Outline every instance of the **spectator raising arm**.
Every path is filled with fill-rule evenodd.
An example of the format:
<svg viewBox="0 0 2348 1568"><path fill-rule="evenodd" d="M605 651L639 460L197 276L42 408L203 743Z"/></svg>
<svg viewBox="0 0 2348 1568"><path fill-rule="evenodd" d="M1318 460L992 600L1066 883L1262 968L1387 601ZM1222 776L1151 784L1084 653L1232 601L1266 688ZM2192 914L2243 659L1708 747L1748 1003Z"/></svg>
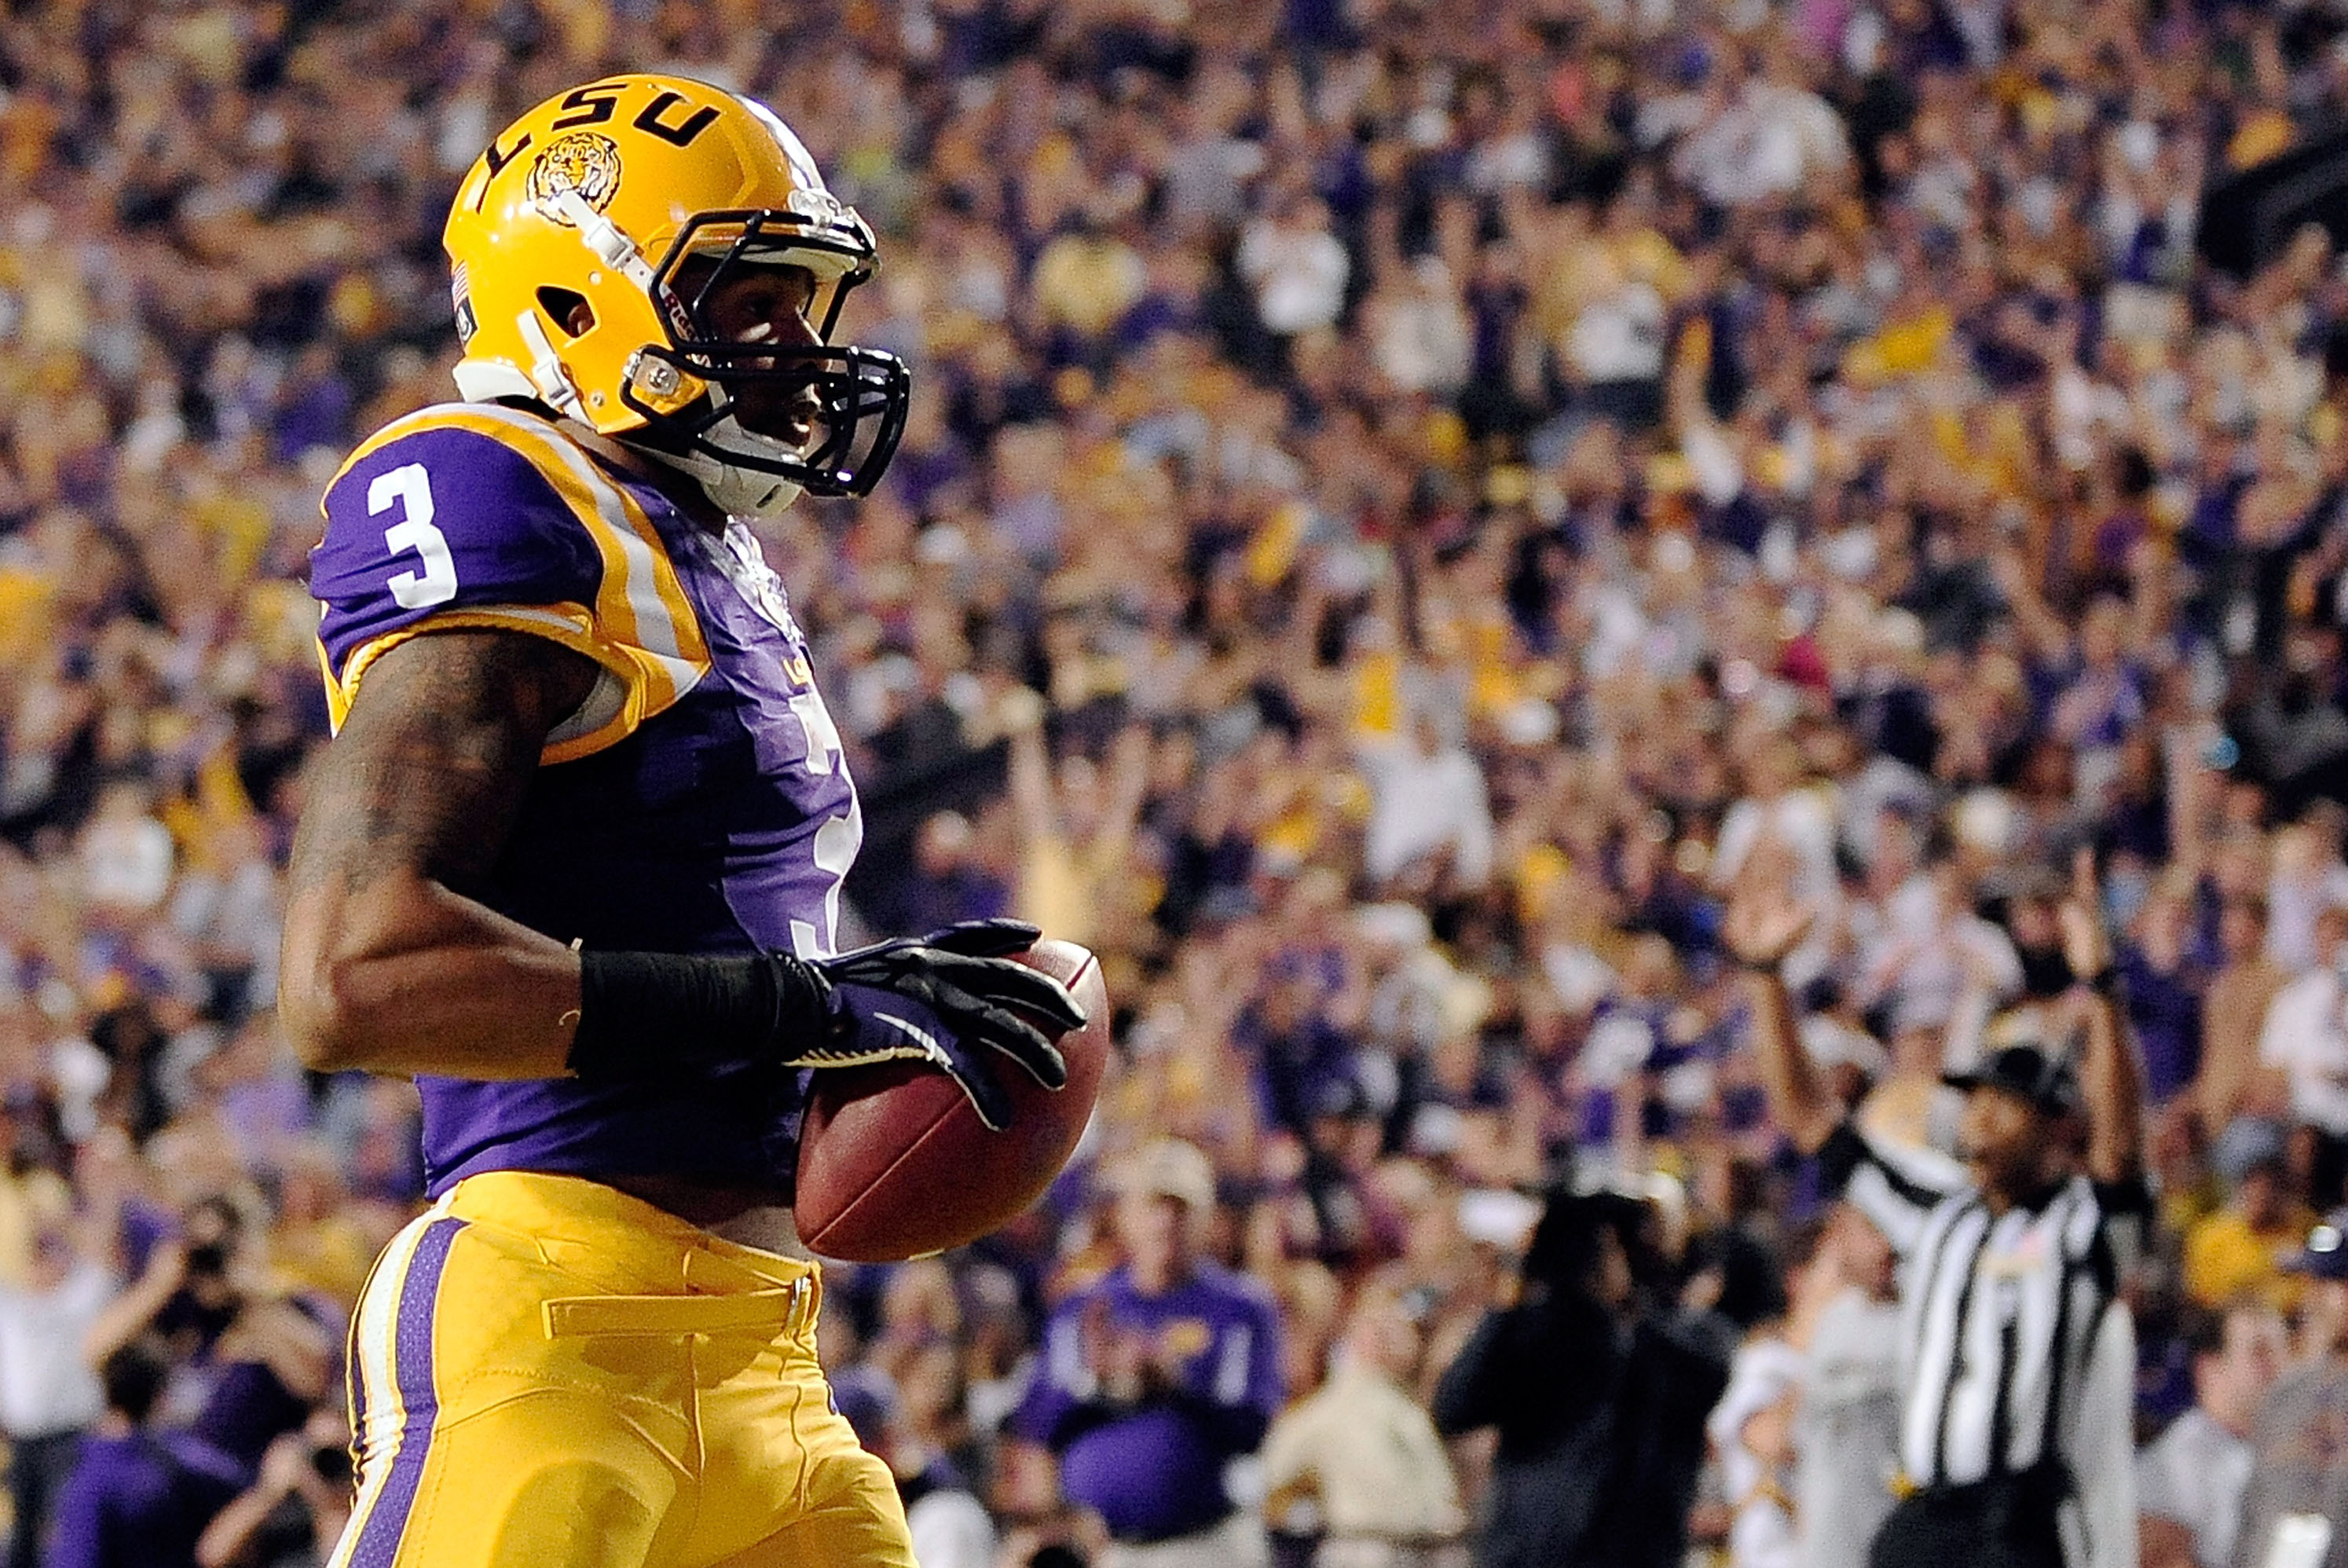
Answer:
<svg viewBox="0 0 2348 1568"><path fill-rule="evenodd" d="M2065 960L2081 985L2085 1047L2079 1078L2088 1124L2086 1171L2092 1181L2108 1185L2139 1181L2143 1169L2143 1095L2140 1066L2121 1026L2113 984L2113 951L2104 925L2091 851L2082 849L2074 857L2071 891L2057 911Z"/></svg>
<svg viewBox="0 0 2348 1568"><path fill-rule="evenodd" d="M84 1360L94 1368L117 1351L144 1334L187 1279L187 1247L176 1239L166 1239L155 1244L139 1276L114 1299L86 1331L81 1348Z"/></svg>

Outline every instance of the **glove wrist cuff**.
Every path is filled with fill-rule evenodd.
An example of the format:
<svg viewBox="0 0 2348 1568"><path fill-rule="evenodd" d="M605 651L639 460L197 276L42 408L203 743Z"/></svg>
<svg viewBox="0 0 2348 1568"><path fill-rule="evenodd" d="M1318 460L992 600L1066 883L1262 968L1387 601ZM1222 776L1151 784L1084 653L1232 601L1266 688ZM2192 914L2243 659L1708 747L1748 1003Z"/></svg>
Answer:
<svg viewBox="0 0 2348 1568"><path fill-rule="evenodd" d="M567 1065L581 1078L607 1079L639 1076L686 1065L771 1057L778 1041L817 1037L829 1026L829 987L812 967L792 955L775 954L736 955L678 954L587 950L580 954L582 1001Z"/></svg>

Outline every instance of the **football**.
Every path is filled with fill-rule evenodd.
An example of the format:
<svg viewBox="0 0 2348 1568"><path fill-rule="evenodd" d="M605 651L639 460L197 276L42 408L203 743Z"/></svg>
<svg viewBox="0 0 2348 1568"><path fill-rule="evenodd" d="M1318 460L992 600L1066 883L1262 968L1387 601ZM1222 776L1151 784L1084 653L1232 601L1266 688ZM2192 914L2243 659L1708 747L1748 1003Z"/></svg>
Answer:
<svg viewBox="0 0 2348 1568"><path fill-rule="evenodd" d="M819 1256L858 1262L903 1261L960 1245L1002 1226L1041 1195L1075 1150L1097 1099L1110 1050L1109 1009L1098 963L1088 950L1071 943L1045 939L1016 960L1063 982L1085 1011L1088 1024L1056 1038L1067 1064L1068 1082L1061 1091L1047 1091L1010 1059L990 1053L990 1061L1014 1101L1015 1119L1003 1134L987 1130L951 1077L916 1063L890 1063L817 1073L805 1116L798 1160L796 1212L801 1240Z"/></svg>

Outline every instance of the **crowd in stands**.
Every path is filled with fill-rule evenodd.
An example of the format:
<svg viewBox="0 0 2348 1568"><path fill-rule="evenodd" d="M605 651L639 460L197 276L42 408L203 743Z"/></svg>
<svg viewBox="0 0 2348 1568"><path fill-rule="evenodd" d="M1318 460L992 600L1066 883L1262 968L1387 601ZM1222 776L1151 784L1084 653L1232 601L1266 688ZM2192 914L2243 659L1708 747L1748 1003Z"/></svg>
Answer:
<svg viewBox="0 0 2348 1568"><path fill-rule="evenodd" d="M1092 1133L1046 1203L1004 1234L936 1261L832 1272L823 1335L842 1406L903 1481L929 1568L1241 1561L1259 1550L1340 1567L1512 1561L1478 1522L1612 1501L1495 1485L1489 1413L1474 1357L1551 1188L1594 1194L1576 1244L1660 1318L1676 1302L1746 1351L1678 1503L1687 1548L1743 1565L1859 1563L1894 1375L1885 1252L1770 1124L1720 928L1729 901L1764 882L1818 912L1788 968L1808 1049L1879 1139L1946 1144L1940 1073L1974 1062L2062 975L2048 891L2088 849L2144 1072L2160 1228L2132 1270L2147 1563L2268 1563L2245 1518L2336 1524L2300 1562L2348 1563L2348 1459L2302 1439L2348 1409L2348 1260L2316 1225L2348 1195L2348 269L2319 230L2244 280L2196 258L2197 192L2348 114L2348 17L2281 0L84 0L0 9L0 1381L19 1563L314 1563L340 1524L342 1328L372 1254L419 1201L413 1090L298 1070L271 1014L282 865L325 715L304 573L324 480L376 422L454 393L441 222L459 175L511 114L606 68L675 69L767 98L881 233L885 264L845 329L914 366L905 448L870 500L803 504L764 542L807 629L867 804L853 913L877 934L1011 912L1102 954L1121 1050ZM169 1494L177 1512L136 1545L108 1532L111 1499Z"/></svg>

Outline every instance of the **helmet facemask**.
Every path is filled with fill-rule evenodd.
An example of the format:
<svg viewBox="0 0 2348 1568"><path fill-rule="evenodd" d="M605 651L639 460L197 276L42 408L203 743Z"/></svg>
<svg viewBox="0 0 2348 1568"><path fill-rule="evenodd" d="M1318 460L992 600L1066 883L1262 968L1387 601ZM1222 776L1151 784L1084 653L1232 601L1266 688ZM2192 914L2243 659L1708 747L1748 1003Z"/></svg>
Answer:
<svg viewBox="0 0 2348 1568"><path fill-rule="evenodd" d="M862 496L873 488L896 449L906 418L910 377L902 361L885 352L829 343L845 298L873 273L870 231L852 212L831 202L829 211L812 218L772 210L704 212L692 218L674 240L653 276L651 293L669 341L645 344L633 357L618 391L623 404L645 422L632 439L698 479L716 504L736 513L767 516L788 505L801 490L826 497ZM817 344L728 339L712 325L708 305L728 284L755 269L801 268L816 281L805 315Z"/></svg>

